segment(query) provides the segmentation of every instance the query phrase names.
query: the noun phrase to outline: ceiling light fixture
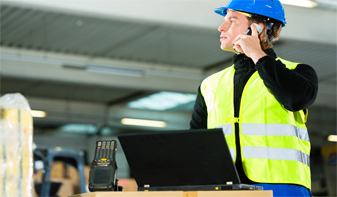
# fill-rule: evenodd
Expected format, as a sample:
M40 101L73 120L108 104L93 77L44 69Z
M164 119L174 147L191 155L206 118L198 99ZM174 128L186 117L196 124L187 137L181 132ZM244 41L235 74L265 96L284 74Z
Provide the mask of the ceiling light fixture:
M77 61L72 61L61 59L45 58L29 56L12 54L2 53L0 53L0 59L5 59L23 61L38 63L50 64L55 65L62 65L64 69L65 68L67 69L71 68L72 69L85 70L89 72L93 72L97 73L106 74L118 75L136 77L140 77L144 76L144 71L142 70L137 69L116 67L112 67L109 65L104 64L92 65L88 65L87 66L85 62Z
M31 113L32 117L41 118L47 117L46 116L47 114L45 113L47 112L35 110L31 110Z
M317 3L309 0L281 0L279 1L283 4L295 6L310 8L312 8L317 6Z
M132 108L143 109L155 110L162 111L180 106L191 102L195 103L194 102L196 98L196 94L187 94L183 93L171 92L161 91L163 92L156 93L146 97L138 99L139 100L132 101L128 103L128 107Z
M127 125L141 126L156 127L166 127L166 122L162 121L147 120L141 119L135 119L127 118L123 118L121 121L122 124Z
M92 134L97 133L97 127L91 124L68 124L61 126L59 130L62 132L69 133L81 133Z
M116 68L104 66L91 66L91 65L86 67L86 71L91 72L99 73L103 74L120 75L125 76L138 77L142 77L144 74L142 70L130 69Z
M337 135L329 135L328 137L328 141L335 142L337 142Z

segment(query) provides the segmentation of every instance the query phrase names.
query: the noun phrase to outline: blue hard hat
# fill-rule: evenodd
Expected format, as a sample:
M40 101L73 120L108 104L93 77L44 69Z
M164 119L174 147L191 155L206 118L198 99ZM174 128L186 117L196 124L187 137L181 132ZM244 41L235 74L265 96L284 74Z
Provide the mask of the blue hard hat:
M227 13L227 10L230 9L236 11L240 11L267 17L278 21L281 22L283 27L286 25L284 10L282 5L280 1L278 0L231 0L227 5L227 7L223 7L215 8L215 12L220 15L225 17Z

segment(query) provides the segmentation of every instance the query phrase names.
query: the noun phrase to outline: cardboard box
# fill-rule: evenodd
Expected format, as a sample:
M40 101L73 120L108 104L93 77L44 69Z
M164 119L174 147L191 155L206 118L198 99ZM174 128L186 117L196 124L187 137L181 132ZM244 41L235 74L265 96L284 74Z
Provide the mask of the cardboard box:
M89 180L90 166L91 165L86 165L84 168L85 180L86 178L85 183L88 184Z
M51 169L50 179L61 179L65 178L64 173L65 175L65 166L63 162L53 162Z
M33 174L33 182L36 183L42 183L43 179L43 174L41 170L37 170L37 172Z
M79 173L77 169L76 168L72 166L68 166L66 169L66 178L70 179L75 186L79 185Z

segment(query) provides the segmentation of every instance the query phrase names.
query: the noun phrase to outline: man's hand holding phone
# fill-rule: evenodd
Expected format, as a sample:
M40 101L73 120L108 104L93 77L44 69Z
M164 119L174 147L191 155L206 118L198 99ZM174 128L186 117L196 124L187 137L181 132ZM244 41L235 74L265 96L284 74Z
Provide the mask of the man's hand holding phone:
M244 53L245 54L253 60L255 64L261 57L266 56L266 55L261 48L260 43L259 37L259 33L262 31L262 27L259 25L255 23L253 23L244 34L239 34L233 41L233 48L240 53Z

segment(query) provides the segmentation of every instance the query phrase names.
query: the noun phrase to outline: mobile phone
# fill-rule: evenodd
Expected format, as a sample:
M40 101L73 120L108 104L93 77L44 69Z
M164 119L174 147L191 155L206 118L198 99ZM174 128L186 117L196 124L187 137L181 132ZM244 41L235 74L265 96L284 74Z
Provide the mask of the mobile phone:
M117 172L117 165L115 159L116 152L117 148L117 143L115 140L105 141L96 141L96 146L94 159L91 165L89 176L89 191L93 192L94 191L120 191L123 189L118 186L118 179L116 178Z
M256 23L251 23L254 24L255 24L257 32L258 32L259 35L262 30L262 27ZM251 25L246 31L244 34L249 35L253 34L252 33ZM235 51L240 53L243 54L242 52L237 49L235 45L234 44L233 48Z

